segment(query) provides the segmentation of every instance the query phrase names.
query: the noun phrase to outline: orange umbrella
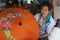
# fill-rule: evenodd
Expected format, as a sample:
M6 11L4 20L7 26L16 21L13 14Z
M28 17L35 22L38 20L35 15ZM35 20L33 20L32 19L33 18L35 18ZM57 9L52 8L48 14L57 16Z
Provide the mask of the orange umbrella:
M37 40L39 32L39 27L37 22L33 16L34 15L30 15L32 14L26 10L25 10L21 8L10 8L5 10L0 13L0 40Z

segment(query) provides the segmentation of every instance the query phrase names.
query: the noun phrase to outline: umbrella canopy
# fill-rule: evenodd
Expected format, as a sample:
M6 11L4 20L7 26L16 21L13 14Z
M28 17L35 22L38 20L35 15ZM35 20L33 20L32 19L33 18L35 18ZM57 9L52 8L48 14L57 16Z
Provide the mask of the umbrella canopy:
M21 8L10 8L8 9L7 9L1 12L0 15L0 40L37 40L39 32L39 27L37 22L33 16L34 15L30 15L32 14L28 11Z

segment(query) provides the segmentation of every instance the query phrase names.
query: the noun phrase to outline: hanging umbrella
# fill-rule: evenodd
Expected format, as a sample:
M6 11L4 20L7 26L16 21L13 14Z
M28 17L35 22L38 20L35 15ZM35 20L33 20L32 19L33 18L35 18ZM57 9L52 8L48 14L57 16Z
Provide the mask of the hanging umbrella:
M10 8L8 9L7 9L1 12L0 15L0 40L37 40L38 38L39 31L39 27L37 22L33 16L34 15L30 15L32 14L26 10L25 10L21 8Z

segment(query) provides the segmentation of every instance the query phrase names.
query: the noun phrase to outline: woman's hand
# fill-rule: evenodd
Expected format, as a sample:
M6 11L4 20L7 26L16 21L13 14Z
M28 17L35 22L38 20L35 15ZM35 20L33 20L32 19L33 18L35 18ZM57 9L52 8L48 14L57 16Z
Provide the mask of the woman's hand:
M43 35L42 36L40 33L39 38L47 37L48 35L48 33L47 33Z
M40 34L39 38L43 38L42 34L41 36Z

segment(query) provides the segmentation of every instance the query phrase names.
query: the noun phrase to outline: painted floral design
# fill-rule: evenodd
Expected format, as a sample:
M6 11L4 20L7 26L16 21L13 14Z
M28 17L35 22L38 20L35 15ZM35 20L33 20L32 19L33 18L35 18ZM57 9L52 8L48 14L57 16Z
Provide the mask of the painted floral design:
M4 30L4 35L5 37L10 39L11 40L15 40L15 39L12 35L10 31L11 27L12 27L11 20L16 18L15 14L16 16L16 14L13 13L15 12L11 13L13 12L8 12L10 13L6 14L0 18L0 24L2 27L3 32Z
M16 17L12 14L7 14L6 17L9 18L14 18Z
M11 28L12 25L11 24L9 21L2 21L1 24L2 27L7 28L5 29Z
M11 12L7 12L7 14L3 15L0 19L0 24L2 27L3 32L4 30L4 35L5 37L10 39L11 40L16 40L12 35L10 31L11 27L12 27L11 20L13 20L17 17L16 16L22 17L26 17L21 13L17 12L13 12L9 11Z

